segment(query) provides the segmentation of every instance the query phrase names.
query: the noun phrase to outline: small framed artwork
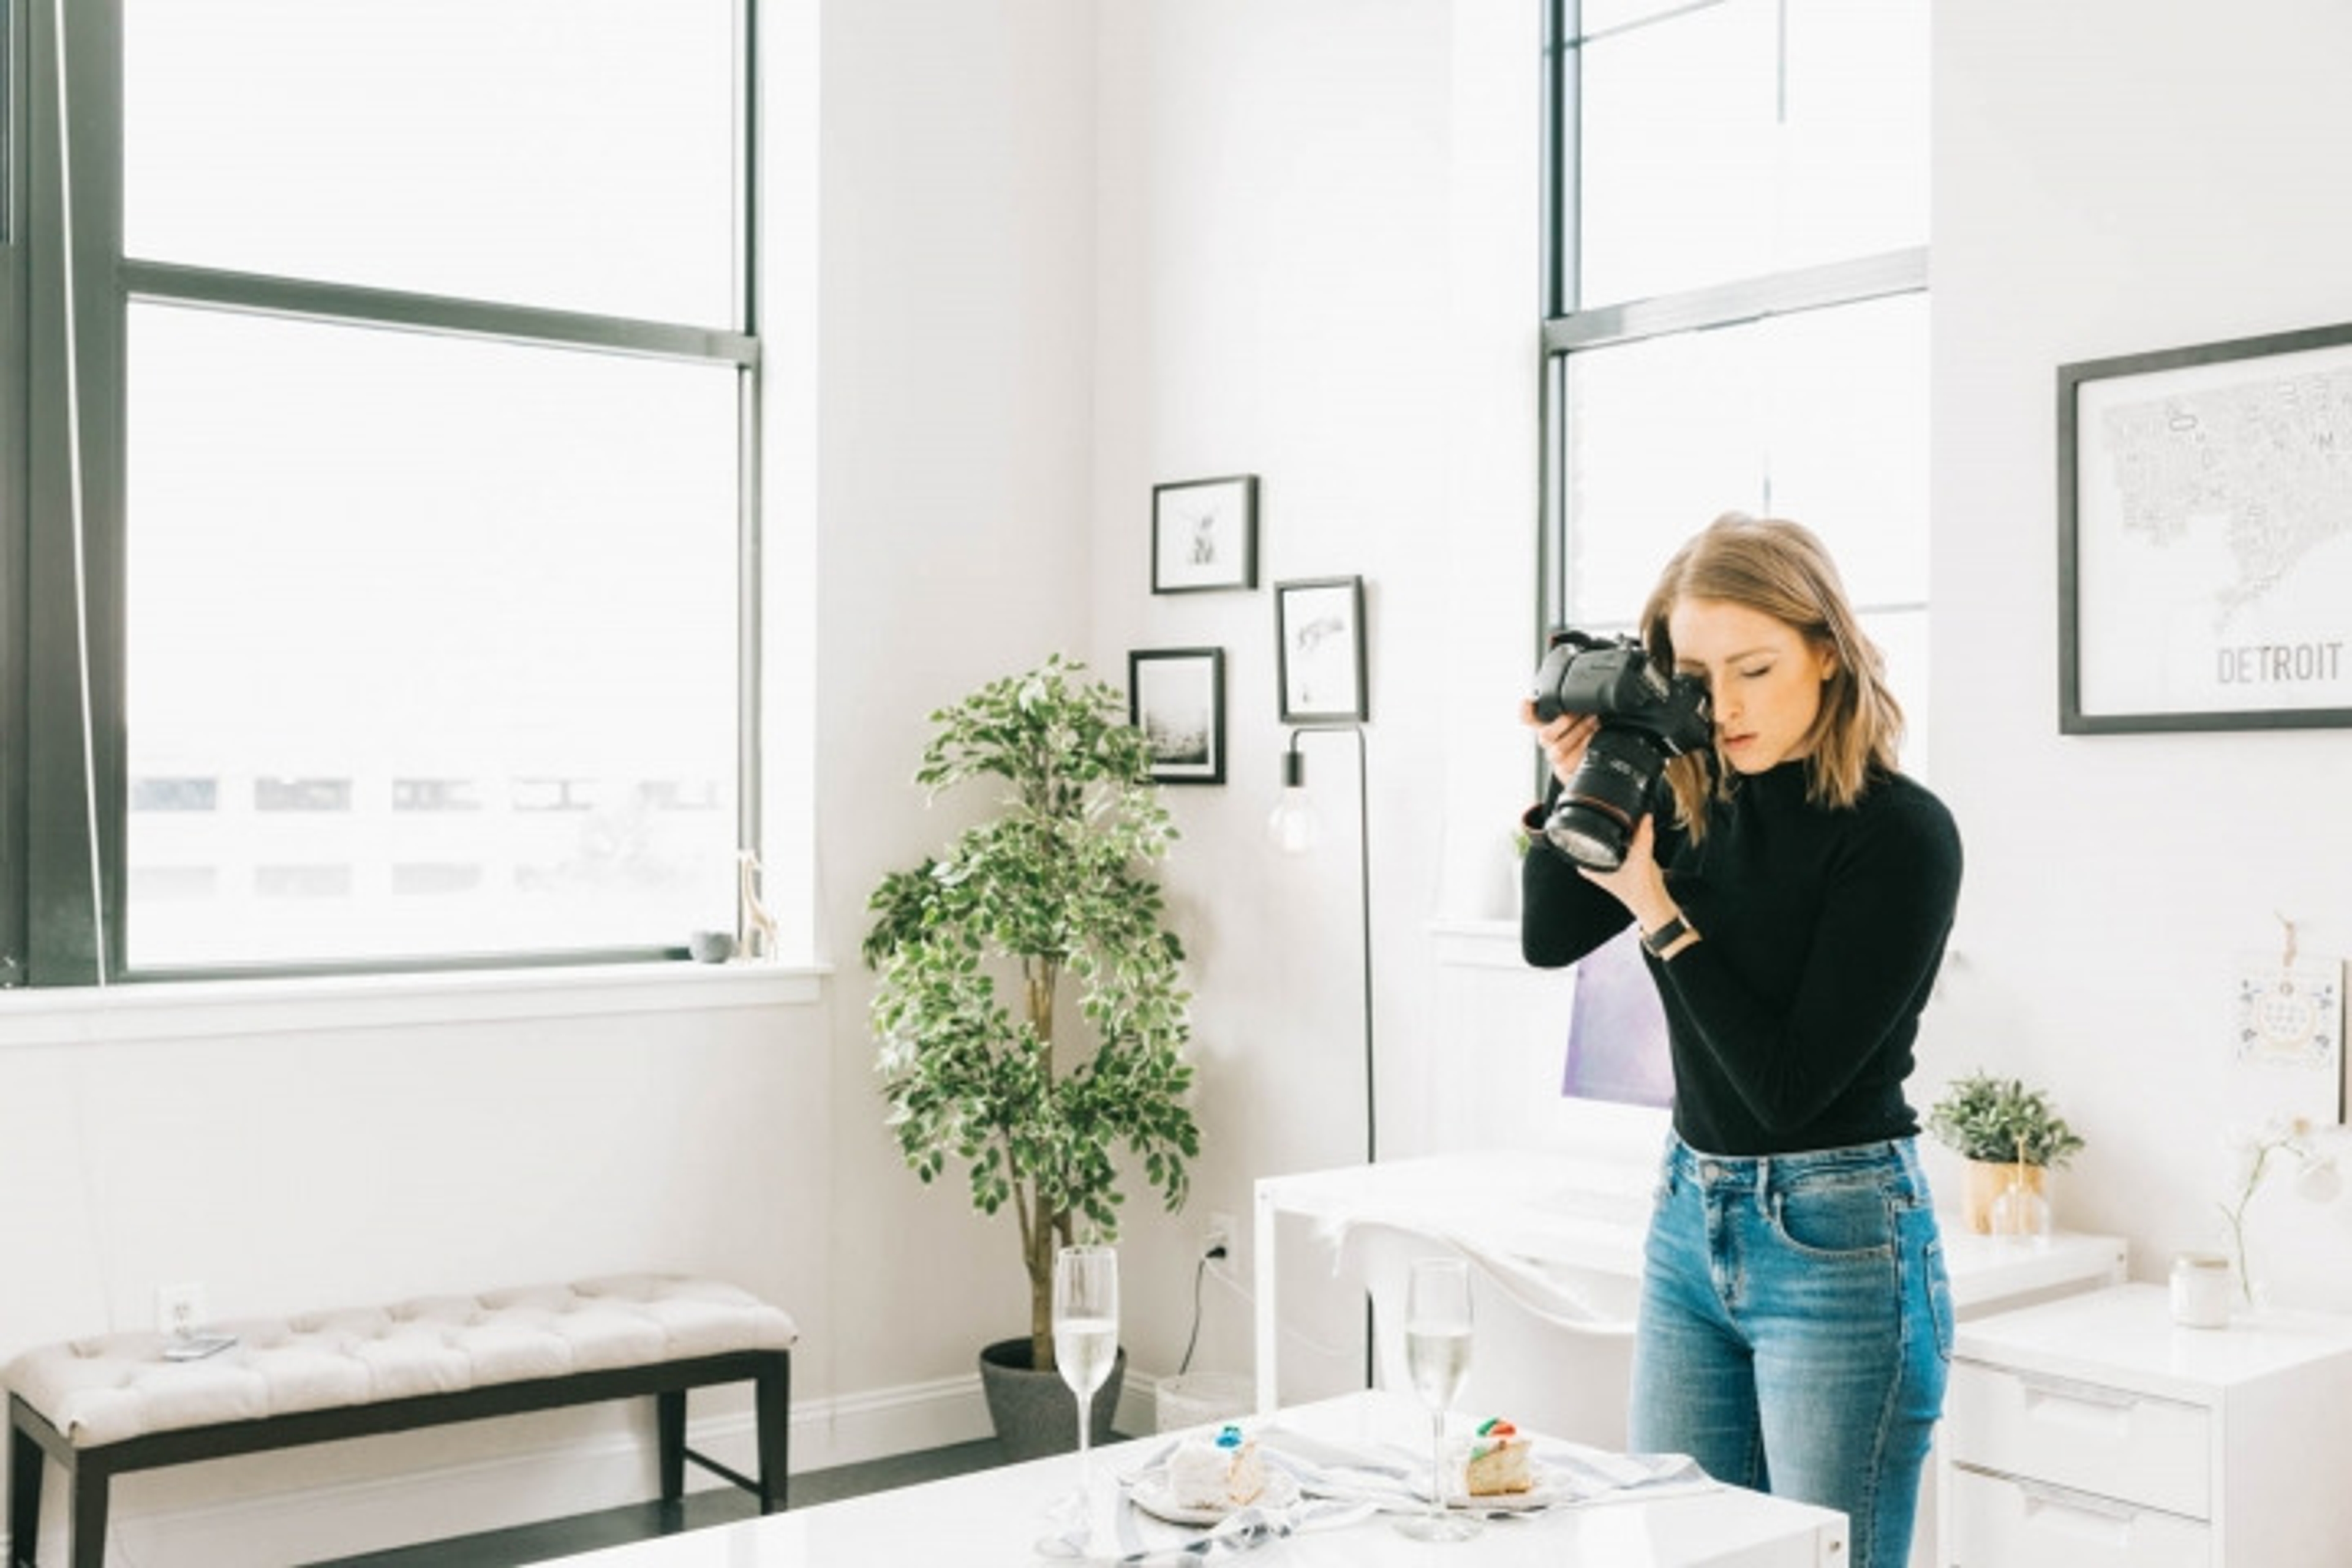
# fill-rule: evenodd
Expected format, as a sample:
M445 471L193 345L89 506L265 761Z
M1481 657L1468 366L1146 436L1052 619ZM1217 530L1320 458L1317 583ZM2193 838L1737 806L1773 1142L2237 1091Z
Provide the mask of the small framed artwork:
M1277 583L1275 589L1280 716L1285 722L1362 721L1368 718L1362 577L1349 576Z
M2058 370L2060 716L2062 733L2352 726L2352 529L2347 529L2346 500L2352 493L2352 323L2064 365Z
M1198 648L1130 650L1129 657L1129 721L1145 734L1151 752L1153 779L1167 784L1223 784L1225 780L1224 670L1223 648Z
M1164 594L1255 588L1256 583L1256 523L1258 480L1255 475L1244 475L1155 485L1152 508L1153 594Z

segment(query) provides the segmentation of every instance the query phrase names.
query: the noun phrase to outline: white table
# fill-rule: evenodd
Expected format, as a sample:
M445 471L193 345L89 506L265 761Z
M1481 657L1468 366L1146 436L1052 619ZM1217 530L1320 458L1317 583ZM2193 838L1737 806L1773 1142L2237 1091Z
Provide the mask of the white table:
M1603 1447L1622 1447L1633 1317L1654 1175L1651 1164L1533 1152L1497 1151L1411 1159L1261 1179L1255 1189L1255 1398L1261 1412L1279 1404L1280 1289L1285 1221L1328 1252L1332 1233L1382 1226L1465 1247L1488 1263L1533 1269L1621 1321L1618 1334L1565 1328L1519 1313L1485 1315L1467 1403L1485 1404L1523 1424ZM2116 1237L2063 1233L2031 1242L1974 1235L1948 1215L1942 1234L1957 1316L1963 1323L1994 1313L2125 1281L2126 1244ZM1922 1488L1911 1566L1925 1568L1934 1561L1942 1489L1932 1483ZM1392 1237L1385 1250L1391 1264L1400 1248Z
M1270 1411L1279 1403L1281 1237L1286 1218L1333 1228L1376 1223L1469 1242L1486 1253L1528 1260L1557 1278L1581 1279L1591 1300L1621 1308L1629 1321L1640 1273L1653 1172L1639 1165L1531 1151L1497 1151L1410 1159L1260 1179L1255 1188L1255 1361L1256 1408ZM2074 1290L2121 1283L2126 1276L2126 1243L2116 1237L2063 1233L2031 1243L1972 1235L1948 1215L1944 1237L1956 1310L1963 1320Z
M1402 1537L1382 1515L1349 1525L1306 1531L1216 1563L1283 1568L1424 1568L1438 1563L1470 1568L1832 1568L1846 1562L1847 1526L1841 1513L1725 1487L1705 1492L1606 1501L1492 1522L1471 1542L1436 1548ZM1046 1531L1048 1510L1076 1484L1076 1457L1058 1456L569 1558L574 1568L885 1568L929 1563L1025 1564L1040 1563L1034 1544ZM1421 1407L1395 1395L1360 1392L1264 1416L1328 1441L1425 1443L1428 1421ZM1168 1439L1156 1436L1103 1447L1095 1455L1098 1482L1141 1463Z

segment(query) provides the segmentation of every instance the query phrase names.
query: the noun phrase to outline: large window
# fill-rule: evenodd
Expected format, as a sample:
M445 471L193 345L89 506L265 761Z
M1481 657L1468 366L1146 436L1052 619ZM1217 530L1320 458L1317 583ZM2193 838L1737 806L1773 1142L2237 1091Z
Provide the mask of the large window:
M1677 544L1725 510L1793 517L1824 537L1888 665L1911 723L1906 753L1921 755L1927 714L1927 10L1923 0L1550 0L1543 614L1546 624L1629 630L1658 571Z
M0 343L14 372L0 394L5 514L5 832L0 849L9 983L46 984L190 974L665 956L694 928L733 924L738 846L755 843L757 487L759 361L751 0L77 0L8 8L7 205Z

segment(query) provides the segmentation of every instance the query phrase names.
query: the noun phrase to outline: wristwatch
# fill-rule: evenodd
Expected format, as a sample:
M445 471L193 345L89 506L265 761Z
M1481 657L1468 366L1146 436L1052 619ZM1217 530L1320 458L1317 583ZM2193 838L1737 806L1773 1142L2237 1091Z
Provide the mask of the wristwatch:
M1640 939L1643 946L1654 956L1664 958L1667 950L1686 937L1695 937L1699 935L1682 914L1678 913L1654 930L1643 933Z

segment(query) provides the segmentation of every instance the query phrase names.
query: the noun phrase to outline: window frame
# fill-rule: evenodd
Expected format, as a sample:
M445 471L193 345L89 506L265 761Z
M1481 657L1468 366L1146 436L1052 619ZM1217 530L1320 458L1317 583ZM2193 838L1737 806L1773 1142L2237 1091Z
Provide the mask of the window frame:
M683 944L133 969L125 964L128 821L125 732L125 323L133 300L726 366L736 371L737 843L761 845L761 237L759 0L733 0L735 279L730 324L718 328L178 265L122 256L123 0L6 8L5 231L0 231L0 363L24 368L0 380L0 472L19 478L0 491L0 985L62 986L264 976L404 973L685 961ZM58 101L60 74L75 111L61 146ZM71 162L70 189L58 177L60 159Z
M1582 307L1578 300L1577 189L1581 49L1579 0L1545 0L1543 60L1540 375L1539 379L1538 526L1535 647L1539 651L1549 630L1564 622L1570 601L1567 563L1573 558L1566 385L1571 356L1650 339L1756 323L1774 317L1929 290L1929 247L1924 244L1642 299ZM1596 37L1660 24L1727 0L1694 0L1596 34ZM1922 603L1856 605L1863 614L1927 610Z

